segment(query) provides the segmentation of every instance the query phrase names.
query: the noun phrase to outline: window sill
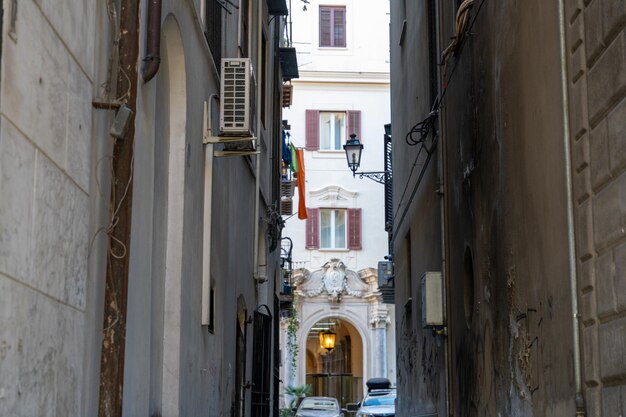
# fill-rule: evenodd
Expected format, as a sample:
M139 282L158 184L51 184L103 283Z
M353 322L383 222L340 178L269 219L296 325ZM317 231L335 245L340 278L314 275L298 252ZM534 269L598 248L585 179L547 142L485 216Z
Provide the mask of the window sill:
M340 159L345 159L345 152L342 150L319 150L312 156L315 158Z
M318 47L313 51L313 55L323 57L334 57L336 56L341 57L350 56L354 53L352 49L347 47Z
M342 253L348 252L351 250L349 249L341 249L325 248L321 248L317 250L321 252L344 252Z

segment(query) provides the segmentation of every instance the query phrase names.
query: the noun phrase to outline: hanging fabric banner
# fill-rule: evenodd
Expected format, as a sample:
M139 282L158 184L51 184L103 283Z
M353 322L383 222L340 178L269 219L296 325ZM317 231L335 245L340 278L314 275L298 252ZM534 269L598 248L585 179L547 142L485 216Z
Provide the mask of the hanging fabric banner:
M296 149L297 173L297 183L299 200L298 211L298 219L307 219L307 214L305 196L305 178L304 157L304 153L303 149Z

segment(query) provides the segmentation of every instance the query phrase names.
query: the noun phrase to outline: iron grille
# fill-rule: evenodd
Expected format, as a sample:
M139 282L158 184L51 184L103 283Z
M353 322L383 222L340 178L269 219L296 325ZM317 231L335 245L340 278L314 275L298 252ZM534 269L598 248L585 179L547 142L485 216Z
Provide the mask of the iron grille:
M389 235L389 246L388 250L391 255L392 251L391 242L391 237L393 218L393 188L390 174L389 173L384 184L384 193L385 215L385 229ZM392 144L390 135L384 134L384 171L390 173L392 172Z
M219 64L221 61L221 43L222 21L222 7L217 0L206 0L206 13L205 20L206 24L205 29L205 36L217 67L220 71Z
M257 309L254 313L253 345L252 380L252 402L251 417L266 417L270 416L270 398L272 375L271 349L272 341L272 317L268 308L267 315Z

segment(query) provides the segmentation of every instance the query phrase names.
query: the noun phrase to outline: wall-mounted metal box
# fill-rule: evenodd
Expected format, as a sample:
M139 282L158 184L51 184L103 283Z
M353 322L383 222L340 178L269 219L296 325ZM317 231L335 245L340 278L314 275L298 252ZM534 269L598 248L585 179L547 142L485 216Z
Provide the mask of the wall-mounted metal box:
M390 278L393 277L393 265L392 261L378 261L378 286L381 287L387 284Z
M442 272L425 272L421 279L422 328L439 328L444 326L444 308L443 297Z

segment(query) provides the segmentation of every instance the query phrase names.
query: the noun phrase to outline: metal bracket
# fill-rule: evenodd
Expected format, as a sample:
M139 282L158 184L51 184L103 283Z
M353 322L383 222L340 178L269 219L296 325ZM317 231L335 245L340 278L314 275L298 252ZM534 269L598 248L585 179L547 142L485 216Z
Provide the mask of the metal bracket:
M247 156L260 154L260 151L214 151L214 156L217 157L223 157L242 156Z
M387 181L391 181L391 172L385 171L375 171L371 172L358 172L354 173L354 176L358 175L360 179L367 178L384 185Z
M228 136L224 135L214 136L205 134L203 138L203 144L216 143L242 142L258 140L256 136Z
M211 122L211 104L215 98L215 100L219 100L219 96L216 94L212 94L208 102L204 101L204 128L202 134L202 145L212 145L218 143L251 142L257 140L257 137L252 135L248 136L241 136L221 135L215 136L213 133L213 125ZM213 157L220 158L228 156L242 156L257 155L262 152L255 150L242 150L229 150L213 151Z
M204 118L203 141L203 145L212 145L222 143L249 142L256 141L257 137L252 135L246 136L219 135L217 136L213 135L212 131L211 108L212 99L218 100L220 97L213 93L204 106ZM252 150L213 150L213 157L249 156L250 155L260 154L260 151Z

